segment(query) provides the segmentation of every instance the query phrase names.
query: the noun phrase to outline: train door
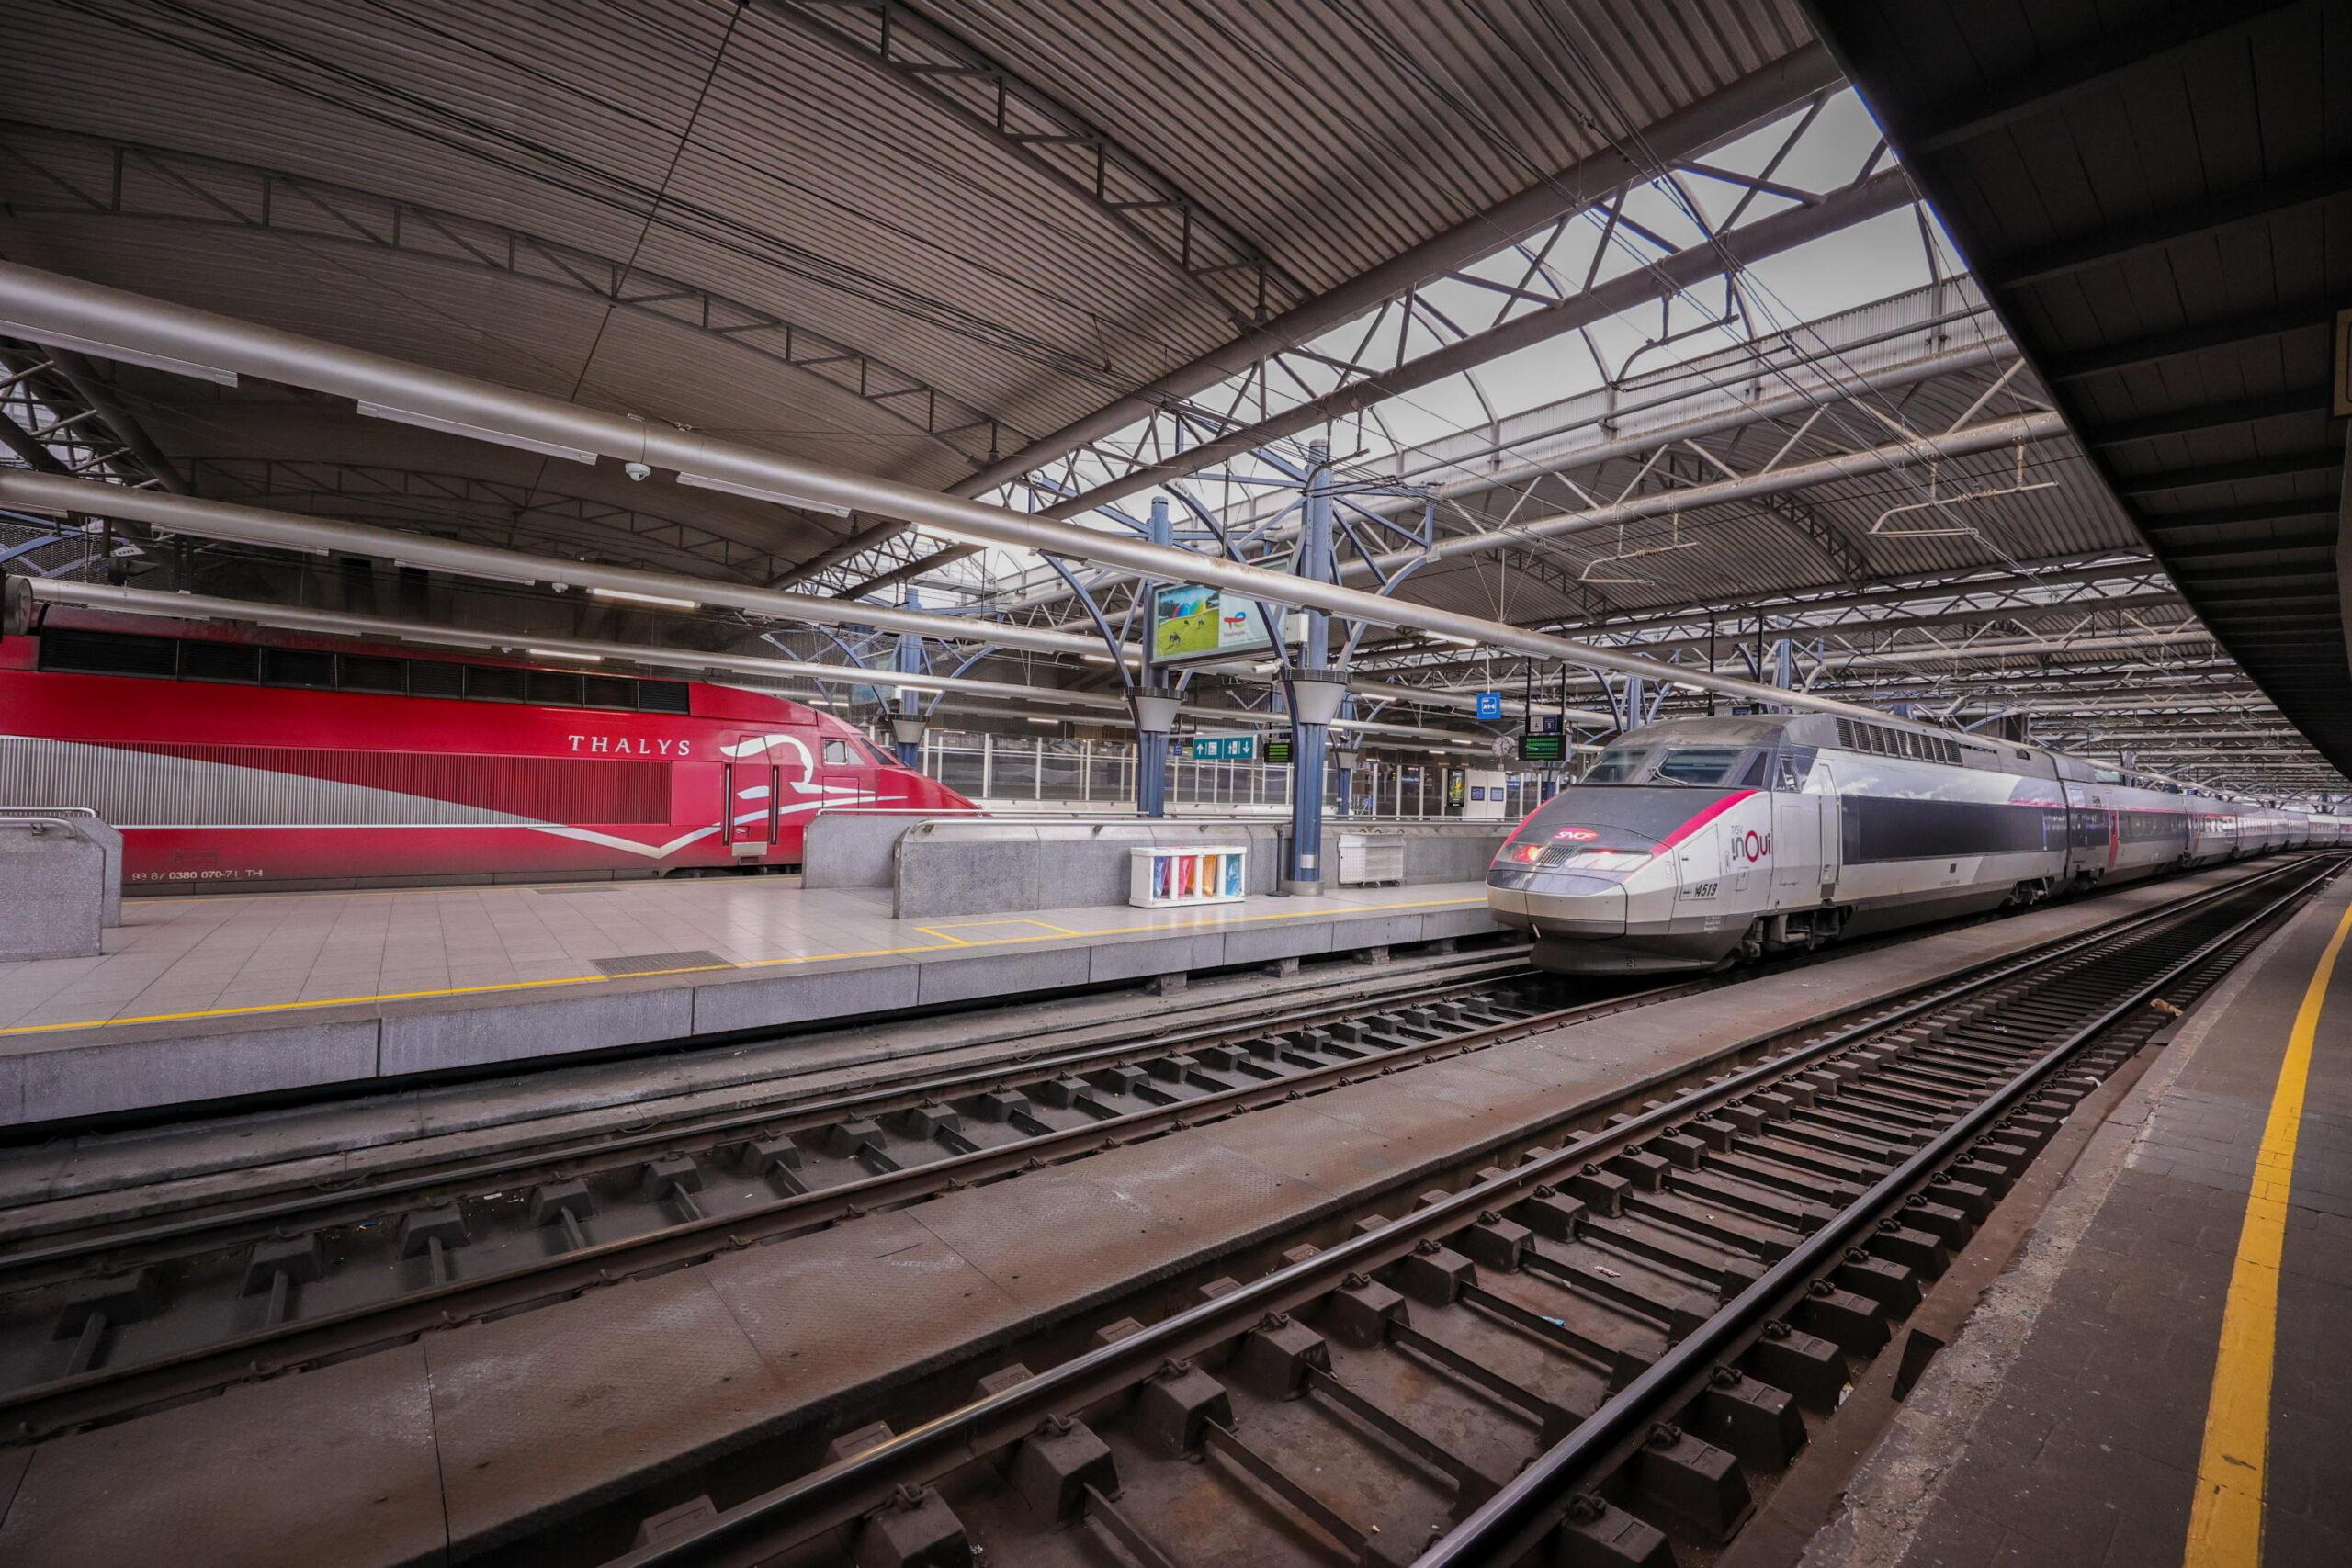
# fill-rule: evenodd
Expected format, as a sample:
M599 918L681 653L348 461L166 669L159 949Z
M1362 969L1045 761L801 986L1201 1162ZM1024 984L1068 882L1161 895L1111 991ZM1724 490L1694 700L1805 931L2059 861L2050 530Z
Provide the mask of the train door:
M774 737L759 734L730 734L722 749L722 839L735 853L745 855L758 854L776 841L782 790L781 769L774 759Z
M821 789L820 810L866 804L872 797L872 764L863 758L852 741L836 735L822 739L819 779Z
M1772 800L1774 905L1812 904L1826 875L1824 818L1826 796L1804 793L1804 777L1795 758L1784 753L1776 758Z

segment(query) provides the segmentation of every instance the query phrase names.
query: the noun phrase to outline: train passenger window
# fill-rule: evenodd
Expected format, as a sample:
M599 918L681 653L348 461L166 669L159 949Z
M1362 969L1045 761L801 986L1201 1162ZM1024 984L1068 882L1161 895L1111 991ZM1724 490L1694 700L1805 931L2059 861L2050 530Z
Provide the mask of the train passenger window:
M482 700L521 701L524 696L524 671L514 667L466 666L465 694L469 699Z
M266 647L264 650L264 682L274 685L322 688L332 688L335 683L335 655L325 651Z
M1680 784L1699 785L1719 785L1726 783L1743 753L1743 748L1679 748L1667 750L1653 771L1657 778Z
M187 639L180 644L179 675L187 680L252 682L259 679L259 649L247 645Z
M531 703L555 705L581 705L583 699L583 678L580 673L533 670L526 672L526 691Z
M585 677L584 704L593 706L628 709L635 706L635 682L625 678L590 674Z
M455 698L464 695L465 666L445 660L413 660L408 662L408 689L411 694Z
M637 705L640 711L684 715L689 712L689 694L686 683L681 682L643 680L636 682Z
M405 688L403 660L394 658L347 654L341 657L338 684L345 691L401 694Z
M170 638L59 628L43 632L40 649L43 669L84 672L170 677L175 673L175 642Z

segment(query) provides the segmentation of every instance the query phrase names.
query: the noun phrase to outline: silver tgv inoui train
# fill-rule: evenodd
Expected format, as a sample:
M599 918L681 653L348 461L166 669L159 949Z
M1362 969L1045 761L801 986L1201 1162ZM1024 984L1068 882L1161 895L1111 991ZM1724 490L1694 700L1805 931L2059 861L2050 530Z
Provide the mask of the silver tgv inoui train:
M2162 787L2082 758L1890 718L1871 723L1815 713L1662 721L1627 733L1603 752L1585 777L1527 817L1498 854L1487 874L1488 902L1498 921L1533 932L1535 963L1555 972L1621 973L1709 968L1762 953L2047 898L2065 892L2289 849L2352 842L2352 822Z

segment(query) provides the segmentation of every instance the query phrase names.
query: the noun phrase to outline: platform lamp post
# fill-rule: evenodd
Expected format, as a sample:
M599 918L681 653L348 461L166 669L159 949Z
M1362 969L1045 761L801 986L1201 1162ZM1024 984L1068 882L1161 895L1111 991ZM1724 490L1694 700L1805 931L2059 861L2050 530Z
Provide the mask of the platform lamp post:
M901 766L919 771L929 720L917 705L918 694L902 686L896 693L889 715L896 755ZM893 667L902 674L922 674L923 660L920 636L901 633L897 641ZM905 596L903 607L910 611L921 611L920 593L910 588Z

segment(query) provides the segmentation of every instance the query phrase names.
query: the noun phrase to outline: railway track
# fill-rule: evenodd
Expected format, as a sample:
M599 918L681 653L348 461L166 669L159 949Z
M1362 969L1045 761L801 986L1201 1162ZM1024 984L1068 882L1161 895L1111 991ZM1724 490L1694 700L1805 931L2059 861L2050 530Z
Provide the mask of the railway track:
M1200 1040L1348 1016L1358 1010L1448 999L1485 984L1530 976L1523 944L1500 952L1430 955L1382 966L1337 965L1259 983L1276 989L1204 987L1118 1011L1035 1004L981 1015L920 1019L888 1029L824 1030L692 1054L693 1076L679 1085L654 1066L616 1087L605 1067L537 1074L486 1095L471 1082L286 1111L208 1119L160 1137L133 1133L95 1172L79 1175L62 1195L28 1181L22 1197L0 1205L0 1272L45 1236L66 1234L106 1246L155 1231L157 1222L291 1217L301 1203L266 1208L271 1199L425 1192L435 1183L496 1179L531 1158L551 1161L649 1149L747 1124L743 1119L848 1090L940 1084L978 1066L1020 1067L1050 1061L1080 1065L1174 1038ZM591 1084L569 1089L565 1080L584 1075Z
M19 1438L400 1340L454 1320L524 1310L610 1279L699 1260L724 1247L776 1238L1134 1139L1211 1108L1223 1114L1700 987L1691 982L1564 1004L1565 984L1507 958L1451 970L1374 1000L1337 995L1223 1009L1211 1021L1134 1028L1116 1040L952 1071L892 1071L868 1085L392 1173L357 1191L281 1193L150 1216L57 1238L34 1235L0 1255L0 1419Z
M687 1563L1203 1563L1646 1564L1709 1560L1732 1536L2071 1111L2338 869L2302 862L1936 986L1586 1130L1531 1127L1514 1147L1351 1213L1261 1240L1250 1256L1274 1260L1257 1277L1169 1280L1039 1336L1020 1366L937 1368L891 1395L895 1405L831 1416L851 1429L819 1458L782 1442L699 1479L729 1506L696 1498L649 1522L616 1568Z

